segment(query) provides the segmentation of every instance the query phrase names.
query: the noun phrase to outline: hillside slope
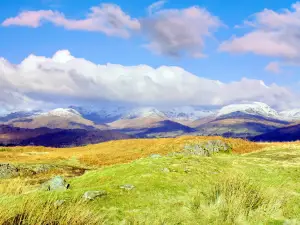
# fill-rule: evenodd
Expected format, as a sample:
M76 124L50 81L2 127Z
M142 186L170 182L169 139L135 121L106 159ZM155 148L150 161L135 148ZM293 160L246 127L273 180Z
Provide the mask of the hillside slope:
M77 148L61 149L30 147L2 148L0 152L0 160L6 159L5 167L18 168L21 172L17 177L0 180L0 224L70 224L87 225L102 224L106 225L117 224L185 224L189 225L202 224L298 224L300 220L300 198L298 194L300 187L298 180L300 164L299 143L269 144L259 144L236 139L226 139L218 137L181 137L166 139L126 140L109 142ZM218 154L208 157L184 153L184 146L203 143L209 140L215 140L222 141L233 146L234 153L241 152L247 149L248 154ZM49 191L42 190L40 185L56 175L64 176L69 190ZM102 194L88 201L83 199L87 194L100 193Z

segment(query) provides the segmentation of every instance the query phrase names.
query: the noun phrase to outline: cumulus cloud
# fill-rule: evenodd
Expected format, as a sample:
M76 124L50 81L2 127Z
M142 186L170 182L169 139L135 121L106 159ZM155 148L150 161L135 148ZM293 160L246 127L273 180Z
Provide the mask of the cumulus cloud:
M222 25L220 20L205 9L195 6L189 8L178 10L180 9L167 9L161 10L141 20L142 30L150 42L150 43L145 46L154 53L176 57L184 55L195 57L203 56L202 50L203 52L205 37L212 36L212 32Z
M112 4L102 4L99 6L95 6L90 9L91 12L83 19L70 19L66 18L64 14L60 12L50 10L28 11L21 12L20 14L15 17L7 18L2 24L2 26L26 26L36 28L42 25L42 23L46 21L65 28L69 30L80 30L98 32L102 32L110 36L115 36L126 37L130 36L130 31L140 29L140 24L138 20L131 17L123 11L118 5Z
M272 10L266 9L253 15L252 20L248 20L244 22L245 26L252 28L252 30L244 35L239 37L233 37L229 40L222 43L219 50L228 52L241 53L250 52L256 54L274 57L279 57L288 60L292 60L299 59L300 55L300 2L292 5L291 9L287 9L277 12Z
M181 9L162 9L165 3L163 0L154 3L148 7L148 15L141 18L134 18L124 12L118 5L112 4L103 4L91 8L89 14L83 19L68 19L62 12L50 10L25 11L14 17L8 18L2 23L2 26L25 26L33 28L40 27L43 23L48 22L69 30L81 30L95 32L101 32L110 36L117 36L127 38L133 33L138 33L148 41L144 46L151 51L157 54L177 57L185 55L197 58L204 56L203 51L205 39L213 34L222 24L220 20L205 9L197 6Z
M281 72L280 65L278 62L270 62L265 68L266 71L277 74Z
M4 84L3 87L9 87L9 91L23 97L15 101L10 101L11 96L0 87L0 104L7 108L14 108L8 104L19 105L21 101L26 103L23 107L28 107L29 103L37 107L41 107L43 102L47 102L46 106L50 103L72 104L92 102L94 104L108 101L114 103L148 105L168 105L172 106L179 105L212 105L217 106L245 101L262 101L279 108L285 108L290 106L295 103L295 96L286 88L275 85L266 86L262 81L247 79L245 78L239 81L229 83L225 83L196 76L178 67L170 67L164 66L157 68L153 68L146 65L130 66L125 66L112 64L102 65L98 65L84 59L72 56L69 51L63 50L56 53L50 58L40 56L30 55L18 65L13 65L4 60L0 61L0 84Z

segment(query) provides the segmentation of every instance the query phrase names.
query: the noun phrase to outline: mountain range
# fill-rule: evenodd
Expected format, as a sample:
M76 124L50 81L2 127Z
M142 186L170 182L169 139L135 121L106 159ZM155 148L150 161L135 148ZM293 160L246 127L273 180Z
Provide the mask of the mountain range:
M280 138L290 132L294 134L289 136L291 140L296 140L300 139L300 125L296 125L300 120L300 109L295 109L288 111L279 112L273 109L269 106L260 102L255 102L244 104L234 104L225 106L219 109L209 109L201 107L190 106L169 108L165 107L143 107L113 106L98 108L92 108L73 106L66 108L60 108L47 111L36 111L16 112L6 115L0 116L0 123L2 127L0 130L0 144L5 145L39 145L59 147L66 146L75 146L117 139L132 138L172 137L183 135L195 135L235 137L244 138L259 141L278 141L288 139L286 138ZM296 130L299 129L298 136Z

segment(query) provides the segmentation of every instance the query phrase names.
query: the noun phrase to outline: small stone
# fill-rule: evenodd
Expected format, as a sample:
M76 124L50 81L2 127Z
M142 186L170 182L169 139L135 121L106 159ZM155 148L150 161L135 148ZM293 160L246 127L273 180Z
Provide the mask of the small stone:
M66 201L64 200L58 200L54 202L54 207L57 208L58 208L63 205Z
M168 168L164 168L163 167L162 172L167 173L171 172L170 171Z
M84 193L83 198L85 200L86 200L90 201L100 197L106 196L107 194L107 192L103 190L99 190L101 191L88 191Z
M135 186L130 184L127 184L120 186L120 188L125 190L129 191L135 188Z
M153 159L161 158L163 157L159 154L153 154L149 157Z

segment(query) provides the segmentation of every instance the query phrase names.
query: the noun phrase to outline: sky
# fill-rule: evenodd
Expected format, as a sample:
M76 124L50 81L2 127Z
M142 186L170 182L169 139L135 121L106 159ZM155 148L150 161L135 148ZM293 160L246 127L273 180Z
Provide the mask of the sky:
M232 0L225 1L217 0L206 0L130 1L119 0L109 1L91 0L87 1L55 0L1 0L0 8L0 112L72 105L99 105L108 103L117 104L164 105L203 105L220 106L233 103L261 101L281 110L300 107L299 96L300 79L298 75L300 59L300 2L287 0L283 1L259 0L248 1Z

